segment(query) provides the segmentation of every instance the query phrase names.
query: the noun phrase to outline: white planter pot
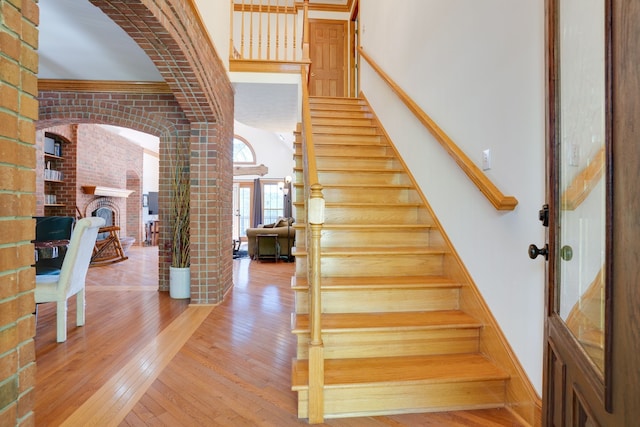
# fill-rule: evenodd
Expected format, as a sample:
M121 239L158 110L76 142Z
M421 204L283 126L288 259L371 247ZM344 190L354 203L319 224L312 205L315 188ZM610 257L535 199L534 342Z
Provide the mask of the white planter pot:
M190 268L188 267L184 268L170 267L170 297L176 299L185 299L190 298Z

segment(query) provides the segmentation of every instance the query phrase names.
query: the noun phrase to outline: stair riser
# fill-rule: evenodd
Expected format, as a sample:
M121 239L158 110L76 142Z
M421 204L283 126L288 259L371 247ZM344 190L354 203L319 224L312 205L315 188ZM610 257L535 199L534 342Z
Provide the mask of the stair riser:
M315 152L317 156L332 157L330 156L343 157L387 157L391 154L389 148L382 145L346 145L343 143L338 143L334 144L315 144ZM296 154L302 155L301 151L296 150Z
M400 167L400 165L398 161L394 159L378 158L379 159L363 158L354 158L346 159L333 157L333 158L320 157L316 159L316 164L319 169L334 167L332 168L349 168L354 171L365 171L369 169L382 169L387 168L392 169L396 169Z
M324 171L319 168L318 177L320 181L323 185L342 184L375 185L405 185L410 184L410 180L406 173L390 171L386 172L378 171L374 172L360 171Z
M325 124L327 125L315 125L315 123L312 127L312 131L314 135L325 134L334 134L357 135L380 135L379 131L376 127L370 126L365 126L337 125Z
M352 332L322 332L325 359L344 359L351 358L384 357L471 353L478 351L479 333L478 328L457 329L420 330L416 331L386 331L368 332L364 331ZM296 360L308 359L308 350L310 337L308 333L297 335L297 351Z
M327 207L325 211L325 223L342 224L419 224L426 220L424 209L416 206L408 205L406 207L401 205L391 205L387 206L377 206L373 207L369 206L363 207L341 207L335 206Z
M336 101L331 99L329 100L323 100L313 99L309 101L309 107L312 112L324 110L339 111L355 111L353 110L369 111L369 106L364 102L360 100L349 99L345 100Z
M365 110L350 110L352 109L343 110L339 109L333 110L311 109L311 115L312 119L319 118L357 118L355 119L363 118L372 119L374 115Z
M415 190L408 188L400 188L370 187L366 188L362 187L349 188L339 187L327 187L323 189L323 196L327 202L360 203L419 203L421 199ZM304 198L299 198L298 200L304 200Z
M325 418L357 416L364 416L421 412L448 411L470 409L493 408L503 407L505 398L505 382L501 380L434 384L430 383L424 384L377 384L367 387L366 385L348 386L338 388L326 387L324 394ZM303 418L308 418L308 395L306 391L298 391L298 417Z
M379 312L402 312L448 310L458 309L459 288L436 288L408 289L404 288L392 289L331 290L323 290L321 301L323 313L356 313ZM308 314L308 291L304 290L295 290L296 311L300 314Z
M344 230L324 229L322 232L321 245L329 247L348 247L353 246L355 241L359 245L370 245L376 247L421 247L430 246L431 242L431 229L422 229L418 230L414 229L396 229L391 224L388 229L382 230Z
M358 126L367 127L375 129L373 120L369 118L363 117L321 117L317 115L312 115L312 128L315 133L316 126L333 126L342 128L343 127L353 127Z
M411 276L424 275L443 275L443 255L415 255L395 254L393 255L359 256L339 257L335 257L322 256L321 269L323 275L337 277L370 276L384 276L389 274L389 271L400 272L405 275Z
M341 133L342 134L316 134L313 139L316 146L327 145L345 144L354 146L363 145L378 145L387 146L385 137L379 134L363 135L353 135Z

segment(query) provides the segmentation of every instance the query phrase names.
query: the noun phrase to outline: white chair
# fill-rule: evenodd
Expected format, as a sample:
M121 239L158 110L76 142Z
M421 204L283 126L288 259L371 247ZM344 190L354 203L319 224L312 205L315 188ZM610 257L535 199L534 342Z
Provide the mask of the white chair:
M105 219L96 217L79 219L73 230L67 252L61 267L59 274L36 275L35 303L56 302L57 306L56 322L57 326L57 342L64 342L67 338L67 298L77 294L77 327L85 324L85 279L96 241L99 228L105 225Z

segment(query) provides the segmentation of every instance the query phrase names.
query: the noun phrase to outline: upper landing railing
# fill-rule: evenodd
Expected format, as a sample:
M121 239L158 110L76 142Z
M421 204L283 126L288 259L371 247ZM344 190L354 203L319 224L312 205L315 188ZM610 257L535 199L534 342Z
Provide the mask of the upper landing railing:
M302 64L308 64L308 49L305 53L304 40L305 36L304 25L305 17L308 13L308 0L301 3L288 0L231 0L230 71L274 71L298 73Z

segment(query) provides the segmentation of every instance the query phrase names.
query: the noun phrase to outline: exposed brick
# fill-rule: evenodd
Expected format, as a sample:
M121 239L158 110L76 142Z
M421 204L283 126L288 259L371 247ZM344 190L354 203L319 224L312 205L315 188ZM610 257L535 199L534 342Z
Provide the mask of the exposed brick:
M0 244L12 243L22 241L31 241L32 230L34 226L34 221L31 219L16 220L12 219L5 221L0 221Z
M37 99L28 94L22 94L20 98L20 105L19 110L21 115L25 117L30 119L37 120L38 118L38 103Z
M20 302L23 303L18 306L18 310L25 312L26 316L19 320L18 319L17 326L18 342L24 342L35 336L35 315L31 314L35 312L35 306L34 293L31 292L25 295L25 299Z
M31 216L36 210L36 200L34 194L20 194L0 193L0 216Z
M22 142L33 143L34 139L35 129L35 125L32 119L27 119L21 118L18 122L18 136Z
M17 273L8 273L0 276L0 300L6 299L18 293L18 286Z
M18 393L24 393L35 386L36 380L36 365L37 364L33 363L28 365L19 371Z
M17 144L13 141L6 138L0 137L0 158L6 163L10 163L19 166L30 168L34 168L36 164L33 147L28 145Z
M18 370L18 355L17 351L13 351L6 353L0 357L0 384L6 380L10 377L14 375Z
M20 80L21 78L21 90L25 93L29 94L37 98L38 92L38 79L36 74L32 72L26 70L22 70Z
M4 111L0 111L0 136L14 137L18 135L18 116Z
M39 63L38 54L36 50L24 43L21 47L20 52L21 56L20 60L23 67L28 70L34 73L38 73L38 67Z
M22 5L21 10L24 17L26 19L33 24L38 25L39 23L39 8L36 1L31 0L22 0Z
M18 344L17 336L18 337L16 324L10 326L0 330L0 354L11 350L16 348Z
M20 269L18 268L29 266L33 264L34 257L33 246L30 242L23 244L19 244L15 246L0 248L0 271L6 271ZM0 317L2 317L2 313L0 313ZM0 326L4 323L0 322Z
M18 95L18 91L16 87L10 86L0 82L0 108L4 108L13 111L18 111L19 106L18 103L19 96Z
M19 35L23 34L21 28L22 26L22 16L19 10L13 5L7 2L3 2L1 5L2 16L4 25L11 31Z
M0 46L2 46L2 52L8 57L16 61L20 60L21 50L21 46L20 39L14 34L6 32L0 32Z
M4 408L0 408L0 427L15 427L17 418L17 404L12 404Z
M0 55L0 81L16 86L20 85L20 75L21 71L20 67L17 62L13 61L6 57Z
M13 377L12 378L0 384L0 408L4 408L8 406L18 399L18 382L17 378Z
M25 20L22 26L22 38L24 42L28 44L31 48L37 49L38 45L38 30L36 26L29 22Z
M18 361L19 367L23 367L31 363L35 362L35 343L33 339L31 339L18 347Z
M25 268L20 270L16 273L18 289L18 292L21 293L29 291L33 291L35 287L35 268Z
M29 417L35 404L35 387L32 387L27 390L21 393L18 403L17 414L18 418L22 420L19 426L33 425L33 416Z

